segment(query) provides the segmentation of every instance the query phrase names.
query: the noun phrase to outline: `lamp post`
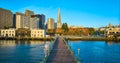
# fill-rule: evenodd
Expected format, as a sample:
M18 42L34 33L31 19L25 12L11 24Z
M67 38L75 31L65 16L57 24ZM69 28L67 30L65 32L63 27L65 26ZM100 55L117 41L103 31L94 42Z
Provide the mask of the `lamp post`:
M78 48L78 63L80 63L80 48Z

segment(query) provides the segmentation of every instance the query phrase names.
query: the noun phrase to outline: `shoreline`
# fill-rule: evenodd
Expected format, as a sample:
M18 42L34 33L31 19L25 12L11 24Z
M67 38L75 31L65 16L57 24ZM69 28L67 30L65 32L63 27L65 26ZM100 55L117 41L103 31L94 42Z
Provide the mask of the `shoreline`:
M113 38L99 37L63 37L68 41L81 41L79 40L86 41L115 41L120 42L120 37L118 38ZM55 37L51 37L43 38L31 38L25 37L21 38L15 37L10 37L4 38L6 37L0 37L0 40L34 40L47 41L54 41L55 39Z
M100 37L88 37L90 38L86 37L82 37L84 38L80 37L76 38L72 37L65 37L66 40L75 41L80 41L78 40L87 41L115 41L120 42L120 38L112 38Z
M52 41L56 38L53 37L43 38L32 38L24 37L24 38L12 37L4 38L6 37L0 37L0 40L34 40L47 41Z

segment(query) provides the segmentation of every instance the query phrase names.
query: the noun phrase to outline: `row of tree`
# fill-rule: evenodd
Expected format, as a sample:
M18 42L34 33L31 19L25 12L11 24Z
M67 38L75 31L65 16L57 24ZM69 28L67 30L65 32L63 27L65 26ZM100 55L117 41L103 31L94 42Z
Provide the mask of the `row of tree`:
M97 31L93 28L92 27L88 28L73 28L73 29L68 27L68 24L67 23L63 23L62 26L62 28L60 29L49 29L48 28L47 33L53 34L57 34L70 35L80 35L78 36L87 35L97 35L104 34L104 31L97 30Z

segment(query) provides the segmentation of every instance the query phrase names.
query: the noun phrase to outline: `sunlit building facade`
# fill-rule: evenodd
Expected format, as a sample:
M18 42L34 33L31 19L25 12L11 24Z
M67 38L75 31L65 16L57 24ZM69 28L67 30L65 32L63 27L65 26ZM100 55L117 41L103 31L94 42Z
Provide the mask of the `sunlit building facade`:
M1 29L0 31L1 31L0 35L1 33L1 37L15 37L16 33L15 34L16 29Z
M39 29L39 18L32 16L31 15L30 22L30 29Z
M60 9L59 7L58 14L58 19L57 24L57 28L61 28L62 27L61 18Z
M45 15L43 14L39 14L35 15L31 15L38 18L39 18L39 22L38 23L39 29L45 29Z
M120 27L118 26L112 26L112 24L109 24L108 27L107 26L104 32L106 37L113 37L117 36L118 37L119 36L120 38Z
M29 10L25 10L25 15L28 16L34 15L34 12Z
M43 29L31 29L31 35L30 33L31 38L44 38L45 36L45 30Z
M109 28L105 29L105 36L108 37L114 37L115 35L118 36L120 35L120 28L118 27L114 28Z
M7 27L12 27L13 25L13 15L11 11L9 10L5 10L7 9L0 8L0 29Z
M16 16L16 26L17 30L19 28L29 28L30 27L29 22L30 24L30 16L26 16L25 14L19 13L17 11Z
M55 28L54 25L54 19L52 18L48 18L47 29L54 29Z

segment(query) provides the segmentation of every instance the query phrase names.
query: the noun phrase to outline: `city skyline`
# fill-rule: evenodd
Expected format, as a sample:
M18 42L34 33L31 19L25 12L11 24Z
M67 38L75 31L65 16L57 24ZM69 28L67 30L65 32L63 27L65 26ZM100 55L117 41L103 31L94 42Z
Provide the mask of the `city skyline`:
M46 20L51 17L55 19L55 22L57 22L57 16L58 8L62 9L61 10L61 19L62 17L61 21L64 22L62 23L67 22L69 26L71 25L87 27L99 27L108 25L110 23L114 24L112 25L116 25L120 24L120 20L119 13L120 13L119 6L119 0L104 0L106 1L102 0L98 1L81 0L77 1L79 0L74 0L74 2L71 0L65 0L67 1L61 0L62 1L58 0L54 1L48 0L41 1L37 0L33 1L31 0L27 1L21 0L21 2L20 2L16 0L12 1L12 3L9 2L9 0L1 0L0 5L1 3L0 8L4 8L12 11L13 13L18 12L22 12L22 13L27 9L33 11L37 14L45 14L46 18ZM22 2L22 6L21 4ZM24 3L26 4L23 4Z

